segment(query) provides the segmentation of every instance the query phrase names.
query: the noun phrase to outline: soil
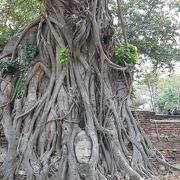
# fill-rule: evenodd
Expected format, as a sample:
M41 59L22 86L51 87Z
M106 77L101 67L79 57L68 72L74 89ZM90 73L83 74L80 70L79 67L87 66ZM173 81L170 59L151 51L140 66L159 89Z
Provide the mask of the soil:
M167 173L166 171L167 174L161 177L160 180L180 180L180 171L172 171L174 172L169 172Z

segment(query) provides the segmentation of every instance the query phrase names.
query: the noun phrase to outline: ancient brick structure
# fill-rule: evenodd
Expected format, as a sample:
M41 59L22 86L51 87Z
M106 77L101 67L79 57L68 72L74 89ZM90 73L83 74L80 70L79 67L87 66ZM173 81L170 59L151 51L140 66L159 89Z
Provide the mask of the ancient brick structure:
M155 145L167 159L170 163L180 163L180 116L159 115L155 115L155 113L147 111L135 111L133 113L139 121L142 127L149 136L152 141Z

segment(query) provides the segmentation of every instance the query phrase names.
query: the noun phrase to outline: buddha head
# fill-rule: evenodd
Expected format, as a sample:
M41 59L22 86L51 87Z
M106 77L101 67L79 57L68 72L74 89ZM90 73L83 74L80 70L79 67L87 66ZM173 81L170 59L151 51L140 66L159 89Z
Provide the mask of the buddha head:
M92 143L90 139L87 135L85 131L80 131L75 138L75 152L77 160L80 163L88 163L90 159L92 150Z

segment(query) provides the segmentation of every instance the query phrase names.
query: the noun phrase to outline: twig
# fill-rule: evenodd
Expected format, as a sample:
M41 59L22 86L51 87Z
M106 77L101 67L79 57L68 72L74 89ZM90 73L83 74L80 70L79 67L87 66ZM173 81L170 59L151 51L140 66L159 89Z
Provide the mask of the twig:
M126 46L128 43L125 29L124 21L122 13L121 2L121 0L117 0L118 8L118 12L119 24L121 21L121 25L124 39Z

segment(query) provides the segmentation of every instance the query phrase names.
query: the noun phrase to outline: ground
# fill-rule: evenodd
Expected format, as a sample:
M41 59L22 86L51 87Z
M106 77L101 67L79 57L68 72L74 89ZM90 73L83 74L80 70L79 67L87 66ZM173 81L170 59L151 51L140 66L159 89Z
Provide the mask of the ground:
M167 170L164 174L166 175L162 176L163 177L159 179L161 180L180 180L180 172L179 171L167 172Z

